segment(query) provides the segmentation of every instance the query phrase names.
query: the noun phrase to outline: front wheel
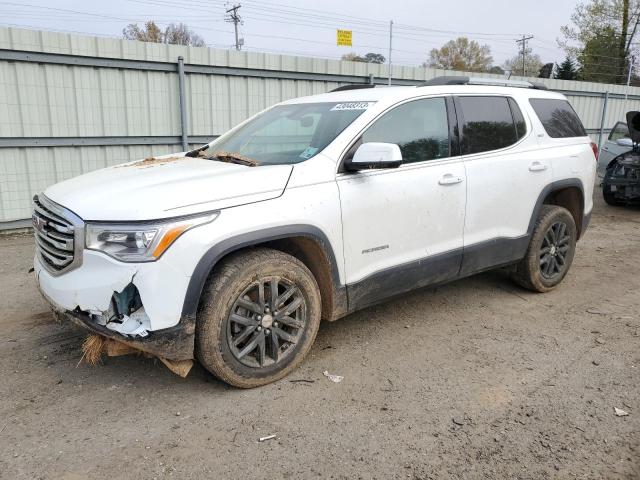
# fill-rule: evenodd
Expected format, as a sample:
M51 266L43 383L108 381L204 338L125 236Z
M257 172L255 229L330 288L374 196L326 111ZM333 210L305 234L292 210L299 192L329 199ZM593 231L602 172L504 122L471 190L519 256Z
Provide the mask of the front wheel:
M312 346L320 324L321 304L319 288L312 274L304 264L294 257L279 251L263 248L259 248L234 255L224 260L216 270L205 288L197 316L196 353L202 365L220 379L236 387L249 388L271 383L285 376L300 364Z
M512 278L519 285L530 290L543 293L552 290L563 280L571 265L574 256L577 237L577 231L573 217L568 210L562 207L550 205L543 205L534 229L526 255L517 265Z

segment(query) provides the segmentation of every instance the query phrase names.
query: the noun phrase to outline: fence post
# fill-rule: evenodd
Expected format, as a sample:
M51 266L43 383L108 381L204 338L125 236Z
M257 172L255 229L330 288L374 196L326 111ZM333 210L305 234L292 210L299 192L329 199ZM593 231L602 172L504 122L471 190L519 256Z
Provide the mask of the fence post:
M601 148L602 144L602 140L604 132L604 128L607 111L608 102L609 96L609 91L605 92L602 114L599 133L598 142L598 152L600 153Z
M369 85L373 85L374 83L374 76L371 72L369 75L368 73L368 78L367 82Z
M178 59L179 93L179 101L181 124L181 142L183 151L188 150L188 130L185 93L185 82L184 59L181 55Z

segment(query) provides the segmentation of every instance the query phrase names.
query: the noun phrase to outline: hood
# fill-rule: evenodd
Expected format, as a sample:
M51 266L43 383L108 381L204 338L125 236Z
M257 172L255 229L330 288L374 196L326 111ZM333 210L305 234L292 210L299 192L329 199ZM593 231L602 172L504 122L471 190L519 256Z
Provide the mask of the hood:
M160 219L209 211L275 198L283 193L293 167L289 165L279 165L251 167L218 161L180 156L155 157L94 171L62 182L47 188L43 193L51 200L71 210L85 220L106 221L120 221Z

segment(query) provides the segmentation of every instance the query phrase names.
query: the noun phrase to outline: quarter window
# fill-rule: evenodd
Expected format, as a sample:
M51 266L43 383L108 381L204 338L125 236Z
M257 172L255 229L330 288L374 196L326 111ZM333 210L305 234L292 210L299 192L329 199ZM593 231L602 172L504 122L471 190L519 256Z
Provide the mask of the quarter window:
M518 120L514 121L512 110L506 97L470 97L458 97L458 103L462 111L463 123L462 145L464 154L472 154L504 148L516 143L526 132L526 125L517 105L513 102L515 113L521 117L520 123L518 127Z
M398 144L401 150L404 163L410 163L450 157L449 131L445 98L430 98L412 101L399 106L385 114L372 125L362 136L362 143L379 142Z
M587 135L587 134L579 118L567 100L556 99L529 99L534 110L548 135L553 138L561 138L582 137Z
M523 115L517 103L514 99L510 98L508 100L512 113L514 122L516 127L516 132L518 140L519 140L525 136L527 131L526 128L526 123Z

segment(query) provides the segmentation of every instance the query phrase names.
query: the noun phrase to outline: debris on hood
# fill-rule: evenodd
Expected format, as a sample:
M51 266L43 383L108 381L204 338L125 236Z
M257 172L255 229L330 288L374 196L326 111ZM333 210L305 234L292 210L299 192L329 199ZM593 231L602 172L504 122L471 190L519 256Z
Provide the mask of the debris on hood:
M139 161L116 166L119 168L130 167L147 168L152 167L158 165L162 165L186 158L182 156L172 156L168 157L149 157Z

